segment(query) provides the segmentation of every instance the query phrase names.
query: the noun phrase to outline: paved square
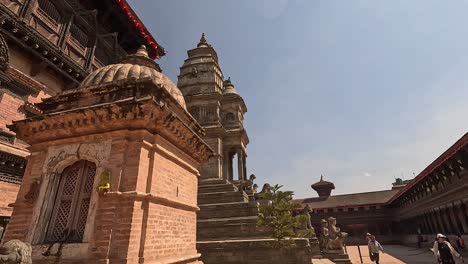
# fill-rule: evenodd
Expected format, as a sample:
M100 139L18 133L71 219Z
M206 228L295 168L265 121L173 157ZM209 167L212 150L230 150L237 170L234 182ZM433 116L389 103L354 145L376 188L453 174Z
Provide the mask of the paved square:
M384 245L385 254L380 254L380 264L399 264L403 263L418 264L426 264L435 263L434 256L432 252L429 248L414 248L396 245ZM348 246L347 248L349 256L352 262L357 264L361 263L359 256L358 250L357 246ZM368 250L366 246L360 246L363 261L362 264L367 264L374 263L370 261Z

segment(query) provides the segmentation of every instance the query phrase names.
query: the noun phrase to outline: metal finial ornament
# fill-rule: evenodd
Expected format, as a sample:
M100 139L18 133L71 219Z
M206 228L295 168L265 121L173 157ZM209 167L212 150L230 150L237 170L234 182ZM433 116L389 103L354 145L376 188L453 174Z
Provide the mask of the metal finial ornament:
M209 47L209 46L206 39L205 33L202 33L202 35L198 44L197 47Z
M147 49L145 45L141 45L138 50L137 49L136 55L140 56L149 57L148 54L148 53Z

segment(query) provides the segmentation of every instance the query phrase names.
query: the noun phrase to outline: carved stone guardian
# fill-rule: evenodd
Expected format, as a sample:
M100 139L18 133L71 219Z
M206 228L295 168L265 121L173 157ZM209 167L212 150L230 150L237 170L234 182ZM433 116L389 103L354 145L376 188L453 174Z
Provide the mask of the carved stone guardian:
M336 218L332 217L331 217L327 219L328 225L328 236L327 249L336 250L340 250L344 249L344 240L348 235L347 233L343 232L340 231L340 228L336 227Z
M321 227L320 228L321 230L319 238L319 242L320 248L322 251L327 248L329 233L328 226L328 222L324 219L322 219L320 223Z
M3 244L3 245L0 249L0 264L31 264L32 262L31 256L32 252L32 248L29 243L25 243L19 240L11 240Z

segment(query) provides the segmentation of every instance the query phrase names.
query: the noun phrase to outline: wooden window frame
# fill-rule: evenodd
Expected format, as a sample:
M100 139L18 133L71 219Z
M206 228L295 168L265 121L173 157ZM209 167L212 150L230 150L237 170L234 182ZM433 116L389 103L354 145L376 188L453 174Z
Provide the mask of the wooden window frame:
M85 160L80 160L64 169L61 175L54 201L54 207L49 221L45 238L46 243L64 242L65 243L81 243L83 239L85 229L88 216L94 181L96 174L96 165L92 162ZM60 215L63 209L61 204L65 201L70 201L70 208L66 217L66 223L62 227L58 227L58 223ZM73 193L66 194L64 189L71 179L70 173L77 170L76 179L73 185ZM57 234L60 230L61 234Z

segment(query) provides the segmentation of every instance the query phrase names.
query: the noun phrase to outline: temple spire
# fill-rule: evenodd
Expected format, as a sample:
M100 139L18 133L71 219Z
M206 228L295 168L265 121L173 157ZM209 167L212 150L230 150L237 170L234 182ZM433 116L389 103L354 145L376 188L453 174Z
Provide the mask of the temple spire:
M209 43L208 45L206 38L205 33L202 33L202 35L198 44L197 43L197 47L209 47Z

